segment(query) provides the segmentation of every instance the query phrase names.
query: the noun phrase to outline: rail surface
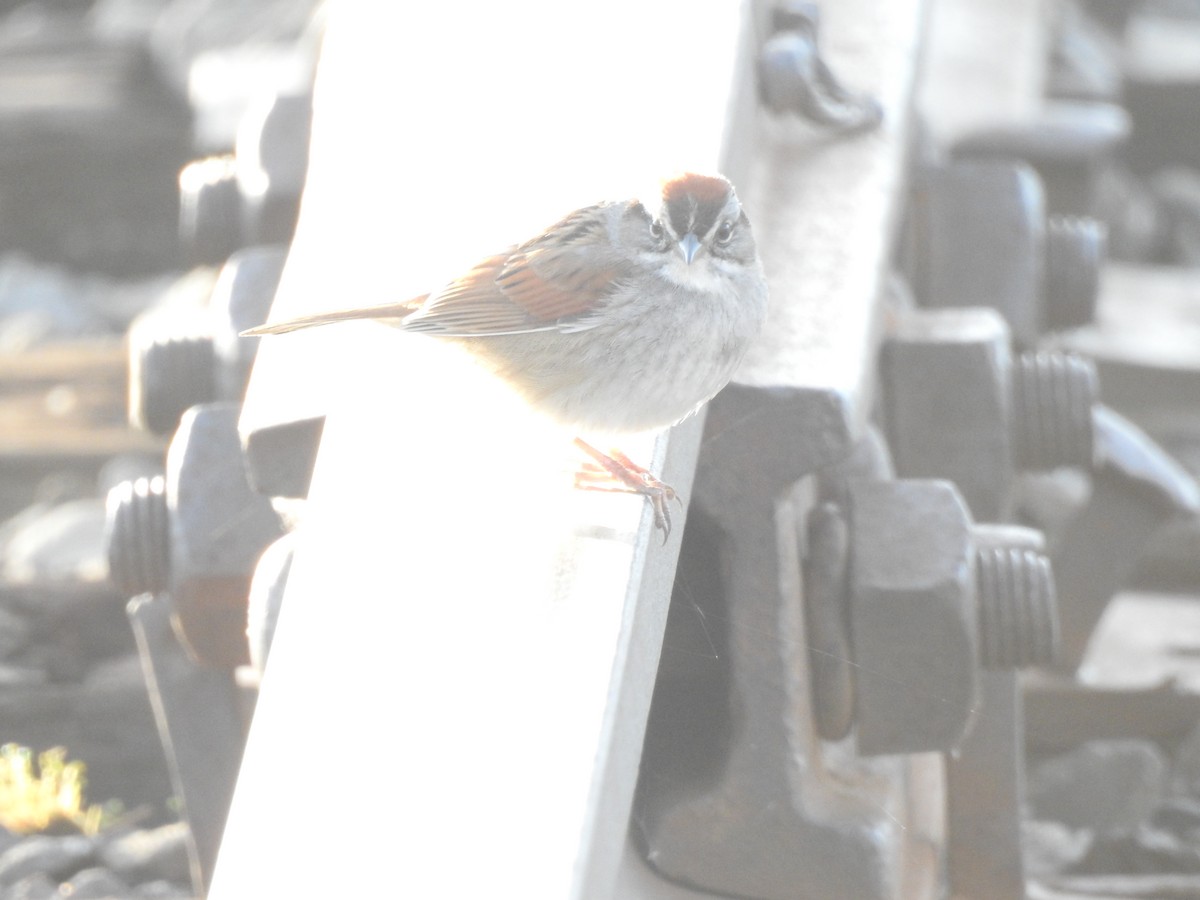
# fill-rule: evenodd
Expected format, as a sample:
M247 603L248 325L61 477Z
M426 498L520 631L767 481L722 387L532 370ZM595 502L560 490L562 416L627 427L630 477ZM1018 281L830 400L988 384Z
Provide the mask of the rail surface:
M243 434L285 423L326 417L295 562L216 872L212 896L350 895L371 890L378 874L351 861L395 858L398 878L424 896L488 896L502 883L529 897L657 897L690 895L650 872L627 849L627 830L682 528L664 546L639 499L572 491L570 438L549 430L449 348L379 326L355 323L263 342L242 418ZM779 472L844 459L868 434L887 274L906 178L911 101L923 18L921 3L857 0L824 9L821 44L847 82L878 97L886 115L881 131L838 137L791 118L767 115L758 102L754 58L769 28L771 3L706 6L669 2L606 4L581 20L558 3L530 2L513 9L389 8L350 2L334 10L318 78L310 170L299 228L272 316L416 296L489 251L538 230L568 210L682 168L719 169L734 179L752 217L773 290L770 324L734 381L753 397L786 396L804 445L769 449L762 466ZM936 779L936 757L853 764L864 794L827 821L820 809L846 773L813 744L809 797L814 834L852 831L873 846L881 828L894 840L879 862L888 891L932 896L937 874L930 851L938 792L934 783L928 811L909 806L909 785ZM710 474L708 487L692 484L705 420L700 415L659 438L624 447L634 458L650 458L686 499L703 490L715 504L741 473ZM769 608L798 584L795 557L765 559L775 585L760 595ZM316 784L340 783L336 798Z
M366 895L379 875L354 859L397 859L398 877L422 895L488 896L497 884L519 885L527 897L606 896L620 860L680 534L662 546L639 499L572 492L570 436L554 434L444 345L363 323L265 342L243 414L243 431L271 421L327 414L304 527L212 889L212 897ZM342 4L332 16L318 79L311 167L299 226L274 315L415 296L444 281L479 256L536 232L572 208L607 197L622 197L679 168L723 169L736 181L746 167L727 142L752 142L755 124L748 4L697 9L685 2L605 4L582 16L556 2L527 2L516 12L509 6ZM702 422L698 417L661 439L627 445L629 455L650 459L687 498Z

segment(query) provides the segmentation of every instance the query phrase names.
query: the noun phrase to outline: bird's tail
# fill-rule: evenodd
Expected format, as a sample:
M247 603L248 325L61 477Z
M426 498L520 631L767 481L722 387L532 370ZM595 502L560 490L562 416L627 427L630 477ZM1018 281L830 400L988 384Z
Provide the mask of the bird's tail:
M420 297L406 303L393 303L376 306L337 310L316 313L276 322L270 322L242 331L240 336L256 336L282 334L298 330L349 320L379 320L396 324L420 307L426 298Z

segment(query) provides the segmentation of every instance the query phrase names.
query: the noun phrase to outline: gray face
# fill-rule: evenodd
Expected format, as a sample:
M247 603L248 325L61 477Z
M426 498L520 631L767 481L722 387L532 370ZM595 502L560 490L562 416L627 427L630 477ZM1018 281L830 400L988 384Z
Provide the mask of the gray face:
M731 186L722 179L693 175L688 175L667 183L664 189L662 206L656 218L640 204L633 204L628 211L624 230L638 250L682 257L687 264L706 256L715 259L748 262L754 259L755 249L749 223ZM635 233L638 226L644 228L643 236Z

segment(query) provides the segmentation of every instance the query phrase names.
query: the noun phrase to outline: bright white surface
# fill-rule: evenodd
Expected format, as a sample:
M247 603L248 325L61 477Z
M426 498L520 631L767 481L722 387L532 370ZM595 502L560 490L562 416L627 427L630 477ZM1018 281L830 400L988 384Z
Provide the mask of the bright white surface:
M638 498L573 492L570 439L542 423L445 344L359 322L265 341L247 406L260 415L331 409L296 558L212 891L213 898L396 896L553 898L605 896L619 860L678 539L663 550ZM737 4L699 8L686 2L622 2L582 7L545 1L499 5L345 3L335 6L318 85L310 183L275 315L411 297L444 282L477 257L538 230L580 204L624 195L682 167L717 168L739 13ZM674 432L665 478L686 494L700 425L695 419ZM663 450L648 437L622 446L642 463Z
M316 110L326 137L313 141L313 169L337 170L342 189L363 191L344 203L374 219L370 230L343 221L337 228L352 228L362 254L393 260L395 270L387 283L356 279L353 272L337 272L342 292L328 297L308 290L303 308L405 299L440 285L488 253L535 234L578 206L657 190L658 178L686 168L715 169L720 149L727 92L728 60L737 32L738 4L723 4L699 13L693 4L672 0L580 6L549 0L523 0L518 4L410 4L346 3L336 10L324 50L328 59L344 58L357 67L352 95L328 81L317 89ZM707 53L715 54L713 67L696 62ZM358 135L351 148L343 136Z
M841 396L849 423L857 434L865 428L873 403L875 352L882 328L880 296L884 293L899 214L907 187L913 84L922 43L922 0L844 0L821 6L821 53L846 87L872 95L886 111L880 128L856 135L835 135L790 116L771 118L764 129L749 196L759 213L753 221L771 289L771 305L762 338L753 346L735 381L762 386L787 385Z

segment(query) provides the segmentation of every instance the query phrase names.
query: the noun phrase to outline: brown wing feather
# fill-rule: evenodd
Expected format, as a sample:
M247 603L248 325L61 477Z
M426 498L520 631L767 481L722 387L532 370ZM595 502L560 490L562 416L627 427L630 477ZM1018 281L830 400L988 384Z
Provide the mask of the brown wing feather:
M487 335L548 330L577 321L601 306L618 272L607 263L597 263L608 255L597 251L595 232L605 226L595 207L575 212L532 241L482 262L466 275L430 296L421 309L403 322L406 330L459 335Z
M618 273L605 258L610 257L597 242L597 231L603 232L604 222L597 206L576 211L533 240L480 261L467 273L435 293L404 303L324 312L249 329L244 335L278 334L350 319L399 319L404 330L456 336L505 334L549 330L571 323L580 328L579 320L600 307Z

